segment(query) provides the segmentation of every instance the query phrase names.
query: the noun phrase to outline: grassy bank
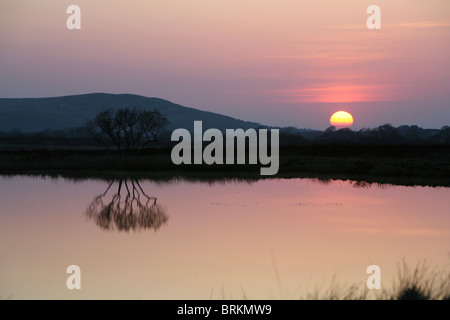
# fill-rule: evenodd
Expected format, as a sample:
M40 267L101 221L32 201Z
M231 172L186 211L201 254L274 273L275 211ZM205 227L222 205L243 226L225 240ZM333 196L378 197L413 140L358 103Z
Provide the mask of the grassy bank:
M319 289L312 293L303 298L309 299L330 300L364 300L368 299L385 300L450 300L450 265L436 266L432 267L426 260L419 260L416 265L411 268L403 259L398 265L397 276L386 285L384 281L382 282L381 289L368 290L365 283L357 285L341 285L334 278L328 287L322 290Z
M439 146L368 146L317 145L301 147L286 147L280 149L280 160L279 173L274 177L287 178L296 178L347 179L372 183L384 183L408 185L450 186L450 147ZM170 158L171 149L150 149L132 153L122 154L113 151L93 150L28 150L0 151L0 172L5 175L14 174L59 175L70 177L92 177L109 179L114 176L123 175L139 178L170 179L172 177L182 177L194 179L211 179L234 178L251 179L270 178L274 176L260 176L260 165L174 165Z
M432 266L425 260L420 260L412 267L405 262L405 260L401 260L397 265L397 272L393 278L388 279L381 277L380 289L368 289L365 281L360 283L349 284L341 282L336 275L330 280L317 285L315 289L308 289L308 293L293 293L282 287L281 283L278 283L280 292L276 297L270 299L293 300L446 300L450 300L450 264L439 265ZM246 293L245 288L241 288L243 294L235 296L226 294L226 290L222 287L222 291L217 296L210 296L210 299L221 299L226 300L241 299L248 300L253 298Z

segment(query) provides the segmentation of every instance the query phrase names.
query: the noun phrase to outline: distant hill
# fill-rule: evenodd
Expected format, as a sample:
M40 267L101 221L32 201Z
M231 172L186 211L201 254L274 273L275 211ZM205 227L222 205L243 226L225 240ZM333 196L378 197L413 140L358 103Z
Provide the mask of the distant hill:
M89 94L44 98L20 98L14 99L0 98L0 145L23 145L27 144L41 146L45 144L53 145L57 142L52 138L65 139L80 138L92 140L84 125L87 120L91 119L98 113L107 109L115 109L127 107L138 107L151 110L156 109L166 116L170 122L166 132L160 135L159 142L170 141L170 132L177 128L185 128L192 131L194 120L203 120L203 130L210 128L216 128L220 130L241 128L245 130L249 128L257 128L280 129L280 146L292 146L316 144L388 145L450 145L450 127L446 126L440 129L424 129L414 125L404 125L396 128L388 123L372 129L366 128L354 131L348 128L339 130L331 126L324 131L307 129L301 129L294 127L272 127L233 118L228 116L187 107L161 99L128 94L93 93ZM88 140L69 142L73 144L88 144ZM61 141L61 145L68 145L67 141Z
M244 121L212 112L203 111L176 104L166 100L129 94L92 93L88 94L46 98L0 98L0 131L18 130L22 132L36 132L46 130L61 130L83 126L85 121L93 117L101 111L108 109L115 109L123 107L139 107L145 109L157 109L169 119L170 123L168 129L182 128L191 129L195 120L202 120L204 130L208 128L216 128L222 130L229 128L256 128L262 125L258 123Z

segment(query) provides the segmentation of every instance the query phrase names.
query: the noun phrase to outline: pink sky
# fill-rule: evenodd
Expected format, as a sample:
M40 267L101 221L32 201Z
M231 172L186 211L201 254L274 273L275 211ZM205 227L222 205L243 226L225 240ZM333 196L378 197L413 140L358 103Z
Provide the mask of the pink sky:
M219 1L197 0L150 1L136 0L114 0L37 1L11 0L0 2L0 97L43 97L95 92L132 93L161 98L188 106L272 125L286 125L325 129L332 112L342 109L351 112L355 119L355 128L371 127L386 123L397 125L412 124L438 128L450 122L450 2L446 0L419 1L415 0L375 1L347 0L340 1L236 0ZM66 7L75 3L81 7L81 30L71 31L66 28ZM381 7L381 30L367 30L366 25L366 7L375 3Z

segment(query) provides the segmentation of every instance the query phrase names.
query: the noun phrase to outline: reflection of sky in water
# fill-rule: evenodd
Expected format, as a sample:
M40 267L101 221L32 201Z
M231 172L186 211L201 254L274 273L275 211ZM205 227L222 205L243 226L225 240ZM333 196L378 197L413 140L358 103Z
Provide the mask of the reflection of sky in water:
M0 297L25 298L124 298L172 299L195 298L203 299L228 297L241 298L243 290L247 297L255 299L296 298L330 282L335 274L337 282L364 284L367 277L365 271L368 265L378 264L382 271L382 285L394 276L401 258L414 265L417 260L425 258L433 265L447 263L450 239L450 217L448 213L450 189L421 187L356 188L347 182L336 181L326 185L308 180L267 180L250 183L204 184L183 182L168 184L140 181L142 188L150 197L154 196L169 218L157 231L153 229L130 232L104 231L84 214L95 197L106 191L108 183L100 181L73 182L16 177L1 178L0 189ZM79 264L82 274L82 291L68 291L65 286L67 265ZM274 261L280 278L281 294L274 266Z

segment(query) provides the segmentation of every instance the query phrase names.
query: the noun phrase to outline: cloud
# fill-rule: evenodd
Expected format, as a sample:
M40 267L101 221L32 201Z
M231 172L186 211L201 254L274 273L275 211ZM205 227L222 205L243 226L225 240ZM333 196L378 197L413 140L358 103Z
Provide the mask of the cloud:
M316 86L299 88L295 89L288 89L281 92L282 95L298 101L307 102L344 102L367 101L374 101L379 100L384 96L380 93L385 89L382 85L377 85L369 84L365 85L353 84L338 84L326 83Z
M450 27L450 22L446 21L417 21L411 22L389 23L383 23L382 19L381 27L382 29L393 28L399 28L397 27L406 28L446 28ZM339 25L326 26L325 28L333 29L346 30L367 30L366 23L357 24Z
M400 27L419 28L427 28L446 27L450 27L450 22L434 21L418 21L420 22L415 22L401 23L389 25L388 26L396 27Z
M357 24L339 25L324 26L324 28L332 29L349 30L366 30L367 28L365 21L364 23Z

